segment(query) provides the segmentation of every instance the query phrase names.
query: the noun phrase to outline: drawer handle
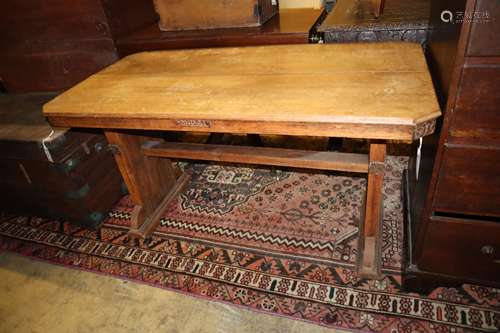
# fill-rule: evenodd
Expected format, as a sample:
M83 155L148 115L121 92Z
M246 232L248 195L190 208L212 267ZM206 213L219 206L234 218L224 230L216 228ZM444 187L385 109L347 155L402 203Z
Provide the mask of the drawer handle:
M493 246L487 245L486 245L481 248L481 253L485 255L492 255L494 253L494 249Z

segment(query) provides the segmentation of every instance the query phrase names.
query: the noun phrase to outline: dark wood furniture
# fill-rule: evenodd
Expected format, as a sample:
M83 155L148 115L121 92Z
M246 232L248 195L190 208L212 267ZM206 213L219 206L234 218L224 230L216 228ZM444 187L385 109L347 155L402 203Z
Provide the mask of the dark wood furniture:
M259 27L213 29L169 32L161 31L158 27L157 22L153 22L127 35L117 38L116 46L120 56L124 56L143 51L147 51L171 49L215 47L231 46L286 44L302 44L307 43L311 40L317 41L316 32L316 26L327 13L323 9L283 9L263 25Z
M409 175L408 201L409 207L409 260L405 278L405 286L409 289L431 289L440 284L458 285L467 282L498 286L500 282L500 98L499 90L500 84L500 7L497 1L479 0L462 1L435 1L432 10L433 28L429 40L429 61L445 110L445 115L440 137L424 138L419 179L415 179L415 168ZM453 14L442 19L441 14L445 10Z
M80 81L92 73L108 65L117 60L112 38L108 31L106 17L102 11L99 1L69 1L71 5L65 0L31 0L27 1L5 0L2 4L2 18L0 22L0 77L7 91L14 92L57 91L68 87Z
M51 91L60 91L68 88L99 70L118 60L115 44L115 40L134 31L158 20L151 0L2 0L2 18L0 22L0 81L8 92L13 93Z
M42 105L54 97L54 94L23 94L19 95L0 95L0 210L58 219L89 228L97 228L107 216L108 212L124 194L121 177L111 153L106 149L107 143L102 133L71 131L66 128L52 128L42 114Z
M318 29L324 36L326 42L336 43L341 42L376 42L392 40L416 42L423 43L427 37L430 5L431 0L338 0L336 4ZM379 10L383 7L383 11Z
M380 276L380 225L382 201L382 185L385 169L386 139L414 140L433 132L436 119L440 113L421 47L417 44L403 43L351 44L297 45L148 52L129 56L77 85L44 106L44 113L52 124L62 126L104 128L108 141L117 149L116 160L136 206L132 214L130 236L148 237L159 223L160 215L168 203L189 179L172 166L168 158L177 157L223 161L292 166L368 173L368 179L365 214L360 240L359 271L364 276ZM329 152L308 152L267 148L217 146L206 152L198 145L165 143L130 130L161 130L292 135L330 136L372 139L369 156ZM325 66L325 58L337 60ZM269 61L279 55L279 62Z

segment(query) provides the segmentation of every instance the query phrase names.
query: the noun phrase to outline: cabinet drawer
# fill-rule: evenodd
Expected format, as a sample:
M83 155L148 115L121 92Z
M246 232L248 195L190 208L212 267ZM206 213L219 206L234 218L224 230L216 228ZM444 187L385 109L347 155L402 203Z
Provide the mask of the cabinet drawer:
M417 261L419 269L438 273L487 281L497 281L500 276L500 223L446 218L440 217L430 217L421 254Z
M478 0L473 15L475 15L474 22L471 28L471 35L469 39L468 54L470 56L500 56L500 43L498 43L498 37L500 34L500 6L498 1L490 0ZM471 13L467 13L466 14L471 15Z
M500 174L499 170L500 162L500 149L494 148L463 147L459 146L455 147L447 146L444 152L442 165L438 180L433 204L434 210L438 211L459 213L472 215L491 216L500 216Z
M469 64L463 70L461 87L453 113L450 125L450 135L453 137L464 138L471 143L478 142L496 142L500 143L500 95L498 90L500 86L500 63L492 62L481 60L484 63L478 64Z

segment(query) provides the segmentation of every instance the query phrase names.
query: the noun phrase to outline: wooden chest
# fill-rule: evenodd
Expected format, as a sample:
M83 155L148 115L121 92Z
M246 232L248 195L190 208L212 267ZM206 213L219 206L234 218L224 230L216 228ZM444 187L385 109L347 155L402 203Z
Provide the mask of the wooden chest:
M178 0L174 1L168 0L153 0L155 5L156 10L160 17L160 29L165 31L180 30L210 29L215 28L244 27L260 26L278 12L277 1L271 0L232 0L228 1L212 0Z
M107 213L123 194L122 180L111 153L106 149L107 142L103 135L97 132L82 132L50 127L41 113L41 105L54 96L45 94L26 94L14 96L0 95L0 209L64 220L84 227L95 228L101 224Z

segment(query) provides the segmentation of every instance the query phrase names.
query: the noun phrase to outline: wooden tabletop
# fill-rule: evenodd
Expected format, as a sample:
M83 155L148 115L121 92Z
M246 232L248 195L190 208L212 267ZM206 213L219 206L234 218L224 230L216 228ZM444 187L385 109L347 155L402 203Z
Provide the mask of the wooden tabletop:
M440 112L431 80L420 44L395 43L290 45L147 52L129 56L82 82L45 105L44 113L54 125L84 127L204 131L239 133L306 135L410 140L430 133Z

